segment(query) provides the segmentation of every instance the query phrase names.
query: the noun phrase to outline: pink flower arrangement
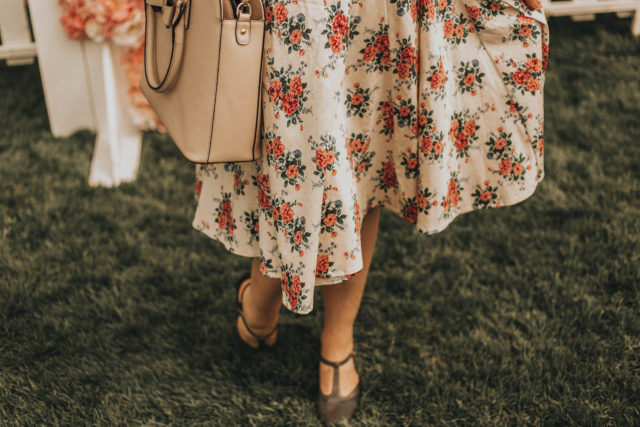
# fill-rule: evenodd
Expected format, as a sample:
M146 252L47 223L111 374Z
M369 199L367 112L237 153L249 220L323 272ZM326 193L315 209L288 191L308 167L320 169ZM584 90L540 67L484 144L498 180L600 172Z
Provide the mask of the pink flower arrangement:
M65 31L70 38L76 40L90 39L98 43L109 40L124 49L120 62L124 68L129 84L127 94L132 108L133 118L137 126L143 129L155 129L167 132L139 89L140 78L142 71L144 51L144 0L57 0L62 8L62 15L60 19Z
M144 35L144 15L143 10L144 0L58 0L63 10L61 22L67 33L72 39L81 40L88 38L98 43L110 39L118 45L128 47L137 47L142 43Z

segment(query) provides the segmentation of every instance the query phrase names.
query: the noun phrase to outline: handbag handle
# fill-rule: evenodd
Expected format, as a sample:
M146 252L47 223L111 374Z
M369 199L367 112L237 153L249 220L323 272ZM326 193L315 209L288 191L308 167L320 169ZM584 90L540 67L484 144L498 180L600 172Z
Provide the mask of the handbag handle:
M176 80L182 59L185 32L189 24L190 0L145 0L145 36L144 65L145 77L150 88L158 92L162 92L170 88ZM172 38L171 54L168 67L160 80L157 71L155 38L156 32L156 18L152 14L162 12L162 20L166 28L171 28ZM178 25L183 18L183 25Z

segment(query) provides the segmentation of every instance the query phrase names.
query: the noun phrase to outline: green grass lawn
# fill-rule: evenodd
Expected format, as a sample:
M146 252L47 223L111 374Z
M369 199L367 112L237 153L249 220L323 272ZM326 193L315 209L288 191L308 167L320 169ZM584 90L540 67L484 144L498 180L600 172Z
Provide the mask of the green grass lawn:
M364 389L355 425L639 425L640 417L640 41L629 34L630 20L602 14L595 22L573 23L569 18L550 18L551 42L545 97L545 177L532 197L516 206L464 214L442 232L431 236L412 233L412 226L388 210L383 211L377 250L356 328L357 364ZM0 78L0 425L142 424L295 425L319 424L315 407L322 299L316 291L316 310L304 317L282 310L278 349L271 358L240 356L232 338L235 314L233 281L249 266L249 259L235 256L190 226L194 211L194 168L165 135L145 133L138 181L112 189L90 189L87 182L95 135L85 130L61 141L50 135L37 65L10 68L1 63Z

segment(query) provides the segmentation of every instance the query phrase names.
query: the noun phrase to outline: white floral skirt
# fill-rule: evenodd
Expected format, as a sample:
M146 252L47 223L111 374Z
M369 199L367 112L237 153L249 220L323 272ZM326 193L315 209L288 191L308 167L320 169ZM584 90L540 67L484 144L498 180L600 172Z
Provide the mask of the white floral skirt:
M256 161L196 166L196 199L198 203L192 225L234 253L249 257L260 257L262 274L281 279L283 303L290 311L305 315L313 309L314 286L341 283L362 269L360 230L365 213L379 205L392 210L425 234L439 233L458 215L474 210L513 205L531 196L543 175L543 90L550 38L543 10L532 10L518 0L266 0L267 20L264 55L262 157Z

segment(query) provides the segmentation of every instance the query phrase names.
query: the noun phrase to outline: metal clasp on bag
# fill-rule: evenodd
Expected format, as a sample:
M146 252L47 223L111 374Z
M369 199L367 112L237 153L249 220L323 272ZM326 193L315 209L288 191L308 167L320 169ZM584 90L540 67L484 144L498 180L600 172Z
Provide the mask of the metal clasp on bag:
M236 39L237 43L241 45L245 45L249 44L250 40L251 18L251 11L252 13L251 5L248 0L242 0L242 2L237 5L236 10Z
M237 5L236 10L236 16L238 17L240 16L240 12L242 8L245 8L245 12L250 16L252 12L251 4L247 0L243 0Z

